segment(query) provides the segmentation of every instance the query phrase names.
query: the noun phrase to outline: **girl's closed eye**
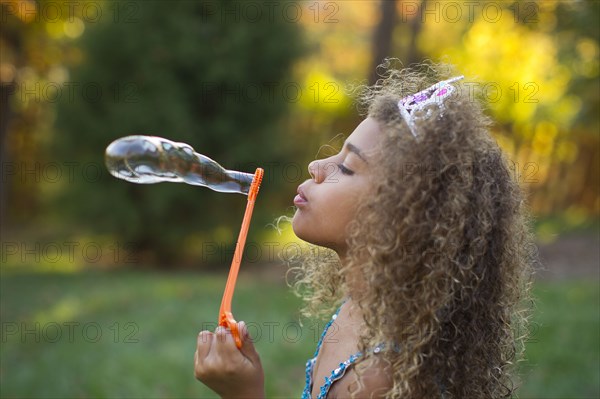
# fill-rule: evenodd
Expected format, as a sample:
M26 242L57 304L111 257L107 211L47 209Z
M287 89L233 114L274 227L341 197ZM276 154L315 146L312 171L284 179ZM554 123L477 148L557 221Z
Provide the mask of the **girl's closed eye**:
M342 164L337 164L338 167L342 173L342 174L349 175L349 176L354 175L355 172L349 169Z

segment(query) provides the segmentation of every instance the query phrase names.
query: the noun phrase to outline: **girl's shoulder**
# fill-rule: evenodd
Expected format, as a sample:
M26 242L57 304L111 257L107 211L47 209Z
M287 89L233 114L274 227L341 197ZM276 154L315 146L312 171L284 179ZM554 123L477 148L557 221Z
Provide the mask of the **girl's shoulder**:
M352 392L356 398L373 398L371 399L385 398L385 394L393 388L393 382L391 368L380 356L374 356L366 360L367 365L361 368L360 384L358 375L354 367L350 369L342 379L333 385L328 398L349 398Z
M390 365L378 353L388 349L385 345L379 345L369 351L374 356L369 356L360 367L361 371L360 382L354 364L348 364L344 376L332 384L327 398L350 398L350 392L354 392L354 398L384 398L386 392L392 388L393 383ZM338 340L335 350L329 352L338 362L342 358L348 358L348 353L352 354L349 359L359 360L364 354L358 352L357 342L360 330L364 325L356 306L349 299L343 303L341 311L337 311L334 323L338 329L336 333Z

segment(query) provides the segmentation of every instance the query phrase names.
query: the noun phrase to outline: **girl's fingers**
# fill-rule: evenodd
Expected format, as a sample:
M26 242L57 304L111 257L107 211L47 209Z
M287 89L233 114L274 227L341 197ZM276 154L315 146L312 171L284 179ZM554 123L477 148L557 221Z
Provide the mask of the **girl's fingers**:
M206 375L207 369L207 359L212 347L213 339L214 334L209 331L203 331L199 333L197 340L197 347L194 358L194 364L195 376L197 380L203 381L203 379Z
M239 352L236 346L232 335L230 330L222 326L218 326L215 331L214 350L217 356L223 359L230 359L235 357L237 352Z
M197 359L201 361L207 357L212 347L213 339L214 334L209 331L201 331L198 336L197 341Z
M244 322L238 322L238 329L242 343L242 348L238 349L236 345L231 331L227 328L220 326L215 330L213 344L211 348L210 356L225 362L234 364L241 361L245 360L252 364L255 368L260 365L260 358L248 333L248 329Z

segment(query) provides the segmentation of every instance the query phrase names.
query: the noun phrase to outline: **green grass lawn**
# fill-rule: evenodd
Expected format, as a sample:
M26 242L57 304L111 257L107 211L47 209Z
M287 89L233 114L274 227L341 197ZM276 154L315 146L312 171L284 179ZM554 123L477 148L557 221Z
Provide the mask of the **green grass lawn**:
M527 346L527 360L523 366L523 385L519 396L523 398L600 398L600 301L598 280L593 279L583 281L573 281L538 283L534 290L537 302L531 330L531 337Z
M138 272L88 273L77 274L1 274L1 314L0 388L2 397L84 398L88 397L123 398L208 398L217 396L193 378L193 358L197 333L204 327L214 328L226 276L213 274ZM538 283L535 292L539 300L535 319L537 327L528 348L529 362L523 366L526 372L520 398L599 398L599 299L597 282L575 281L558 283ZM268 397L299 397L304 383L304 363L312 353L324 323L299 323L299 302L284 285L273 280L263 281L247 272L240 276L234 300L234 316L248 323L265 368Z

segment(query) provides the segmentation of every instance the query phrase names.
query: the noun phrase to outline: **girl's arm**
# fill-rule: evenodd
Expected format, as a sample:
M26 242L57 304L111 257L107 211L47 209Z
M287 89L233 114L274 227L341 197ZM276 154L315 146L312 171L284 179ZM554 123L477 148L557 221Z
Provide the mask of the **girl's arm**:
M198 334L197 349L195 355L195 377L217 393L224 399L247 398L264 399L264 375L260 359L250 338L244 322L238 322L238 328L243 340L241 349L237 348L229 330L219 326L214 333L209 331L203 331Z

